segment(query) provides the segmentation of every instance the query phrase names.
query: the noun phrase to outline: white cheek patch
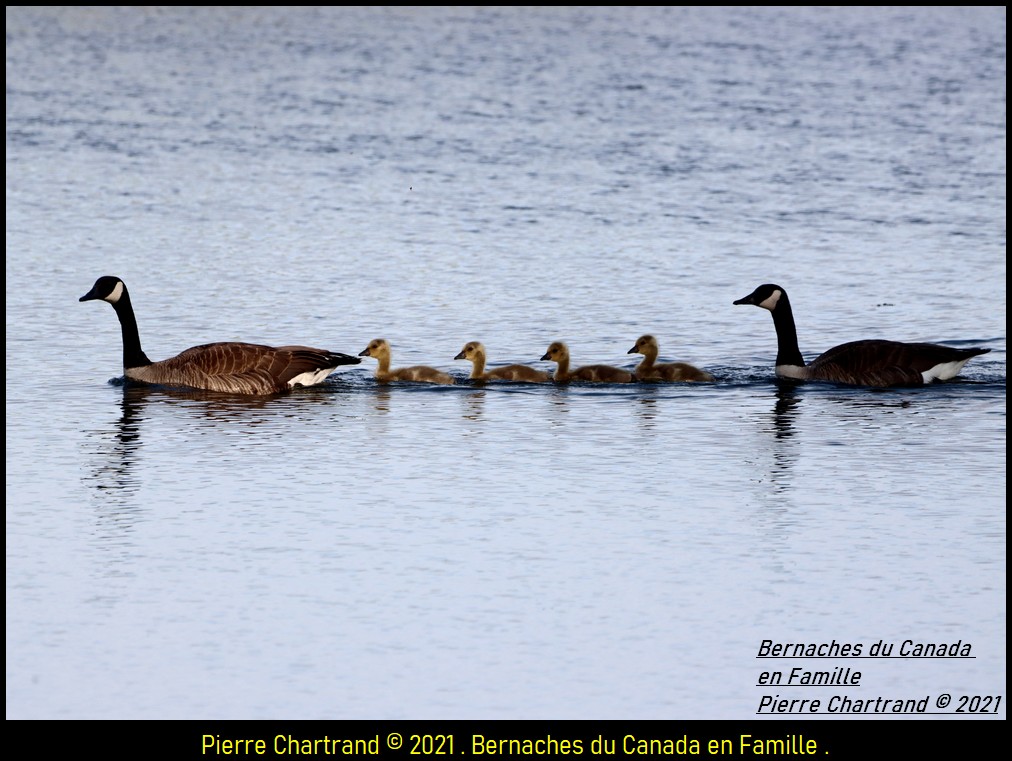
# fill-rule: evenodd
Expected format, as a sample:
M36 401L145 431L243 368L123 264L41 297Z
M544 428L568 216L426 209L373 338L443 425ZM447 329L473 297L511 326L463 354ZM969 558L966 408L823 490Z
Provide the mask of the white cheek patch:
M759 306L772 312L776 306L782 294L782 290L776 289L770 296L758 305Z
M124 286L122 282L118 281L116 285L112 291L104 300L112 304L114 304L118 302L122 295Z

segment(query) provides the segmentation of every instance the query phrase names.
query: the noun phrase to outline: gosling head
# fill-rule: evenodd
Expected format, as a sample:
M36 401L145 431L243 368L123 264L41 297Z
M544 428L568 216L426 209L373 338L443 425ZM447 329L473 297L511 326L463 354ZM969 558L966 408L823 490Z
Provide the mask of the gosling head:
M470 341L463 348L453 359L457 360L465 359L473 361L480 356L485 356L485 348L479 341Z
M652 350L655 354L658 350L658 343L655 337L651 335L644 335L637 339L634 346L626 354L632 354L636 353L645 355Z
M389 358L390 354L390 346L386 339L379 338L371 341L369 344L358 356L363 357L372 357L378 359L385 357Z
M558 362L562 359L568 357L568 349L565 343L561 342L553 342L548 348L547 352L540 358L543 360Z

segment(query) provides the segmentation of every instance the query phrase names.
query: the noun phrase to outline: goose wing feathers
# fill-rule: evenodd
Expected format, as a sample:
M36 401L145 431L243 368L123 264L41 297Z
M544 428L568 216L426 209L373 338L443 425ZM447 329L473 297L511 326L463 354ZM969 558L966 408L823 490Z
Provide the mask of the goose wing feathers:
M200 345L186 350L175 357L128 371L128 376L138 380L161 384L186 386L221 392L251 394L270 394L287 390L293 380L306 373L315 374L346 364L357 364L359 360L348 355L302 346L287 346L277 347L237 342L225 342Z
M981 348L962 349L927 343L907 343L884 340L864 340L842 344L827 351L811 362L808 367L811 377L844 383L873 386L920 385L926 382L924 374L941 365L964 363L971 358L989 351Z

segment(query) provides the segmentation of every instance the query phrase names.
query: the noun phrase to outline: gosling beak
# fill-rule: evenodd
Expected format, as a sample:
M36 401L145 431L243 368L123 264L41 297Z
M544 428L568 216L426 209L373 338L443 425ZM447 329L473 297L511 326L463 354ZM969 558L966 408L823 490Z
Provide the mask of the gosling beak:
M368 347L358 354L359 357L364 357L371 356Z
M465 353L466 352L462 351L461 352L457 354L454 358L456 360L465 359Z
M627 353L627 354L631 354L636 353L636 346L633 346Z
M540 359L543 361L549 360L550 359L550 355L549 353L545 353Z

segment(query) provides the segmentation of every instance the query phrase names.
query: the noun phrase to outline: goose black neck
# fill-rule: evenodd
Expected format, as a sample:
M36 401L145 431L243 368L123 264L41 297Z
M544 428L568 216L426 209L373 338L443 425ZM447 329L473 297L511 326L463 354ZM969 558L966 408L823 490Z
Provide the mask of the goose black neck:
M778 352L775 365L779 366L784 365L804 367L805 363L799 348L795 323L791 306L786 292L781 291L781 295L772 312L773 318L778 340Z
M137 323L128 292L124 289L121 297L112 305L118 316L121 325L123 346L123 361L124 369L146 366L152 363L142 350Z

